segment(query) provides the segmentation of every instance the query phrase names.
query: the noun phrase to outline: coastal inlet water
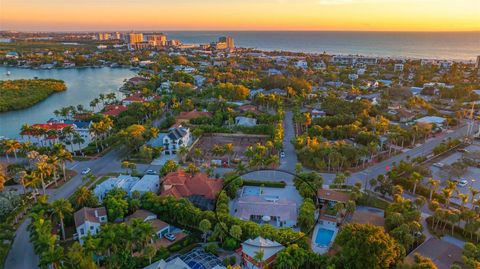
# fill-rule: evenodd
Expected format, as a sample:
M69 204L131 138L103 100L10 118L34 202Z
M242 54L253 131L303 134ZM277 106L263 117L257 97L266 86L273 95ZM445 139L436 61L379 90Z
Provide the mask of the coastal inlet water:
M228 35L233 37L237 46L271 51L276 50L312 53L348 54L387 57L400 58L448 59L453 60L474 60L480 53L480 32L351 32L319 31L246 31L222 32L218 31L212 32L173 32L166 32L169 39L178 39L185 43L201 44L217 41L219 36Z
M62 107L81 104L87 109L90 109L89 104L91 100L97 97L101 93L105 93L116 92L117 98L123 95L118 90L123 85L123 81L136 75L136 73L128 69L114 68L98 68L64 69L39 70L15 68L0 66L0 80L31 79L35 77L42 78L51 78L64 80L68 89L63 92L54 94L33 106L25 109L0 113L0 136L4 136L10 138L18 138L20 129L23 124L43 123L55 116L53 111ZM8 70L11 74L7 75Z

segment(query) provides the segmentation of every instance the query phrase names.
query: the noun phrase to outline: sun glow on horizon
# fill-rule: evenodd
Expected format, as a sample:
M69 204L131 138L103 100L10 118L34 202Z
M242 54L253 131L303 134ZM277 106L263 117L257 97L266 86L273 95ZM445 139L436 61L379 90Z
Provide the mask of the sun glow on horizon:
M86 0L79 1L51 0L46 1L30 0L0 0L0 30L9 30L57 31L66 30L234 30L320 30L343 31L480 31L480 1L476 0L308 0L232 0L228 1L216 0L176 0L175 2L163 0Z

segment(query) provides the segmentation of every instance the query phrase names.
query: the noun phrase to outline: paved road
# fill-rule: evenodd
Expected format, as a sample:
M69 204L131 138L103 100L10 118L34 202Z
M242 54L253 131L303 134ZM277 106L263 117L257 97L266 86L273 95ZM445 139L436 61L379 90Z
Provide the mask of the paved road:
M117 150L113 150L105 155L104 157L88 161L71 163L67 168L77 171L79 174L57 189L47 190L49 196L49 200L52 201L61 198L67 198L73 194L75 190L87 182L82 179L81 170L90 167L94 175L99 175L111 172L120 172L124 170L121 167L120 160L121 152ZM16 235L11 249L5 261L4 268L9 269L29 269L38 268L39 259L35 253L32 245L29 240L29 234L27 230L27 227L30 222L29 218L19 226L16 232Z
M288 171L295 174L295 166L297 162L297 158L295 149L291 141L291 140L295 138L295 133L293 119L293 113L290 111L286 111L284 121L284 130L283 149L285 153L285 158L281 158L280 163L280 169Z
M366 180L376 177L381 174L386 174L386 166L392 167L394 163L398 163L402 160L406 160L408 158L412 159L421 156L426 156L430 154L436 146L442 142L443 140L459 138L465 135L467 131L467 126L463 126L453 131L453 132L444 134L438 137L432 138L428 140L423 144L406 152L393 156L390 158L372 166L360 172L354 173L348 178L348 184L353 184L358 181L361 181L364 185Z

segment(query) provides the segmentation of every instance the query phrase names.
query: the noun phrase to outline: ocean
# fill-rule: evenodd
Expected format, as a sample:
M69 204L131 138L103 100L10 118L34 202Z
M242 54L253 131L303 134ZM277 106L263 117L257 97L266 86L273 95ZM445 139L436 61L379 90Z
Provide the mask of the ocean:
M178 39L185 43L201 44L216 41L220 36L229 35L234 38L237 47L252 48L269 51L278 50L311 53L348 54L357 55L402 58L433 59L472 61L480 54L480 32L343 32L321 31L236 31L232 32L224 31L194 31L170 32L166 32L169 39Z

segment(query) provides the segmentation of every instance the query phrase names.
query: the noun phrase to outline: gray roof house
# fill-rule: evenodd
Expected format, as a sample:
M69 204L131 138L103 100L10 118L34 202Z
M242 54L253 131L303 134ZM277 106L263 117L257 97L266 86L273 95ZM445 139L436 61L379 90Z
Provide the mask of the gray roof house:
M256 126L257 119L253 118L239 116L235 118L235 124L239 126L251 127Z

